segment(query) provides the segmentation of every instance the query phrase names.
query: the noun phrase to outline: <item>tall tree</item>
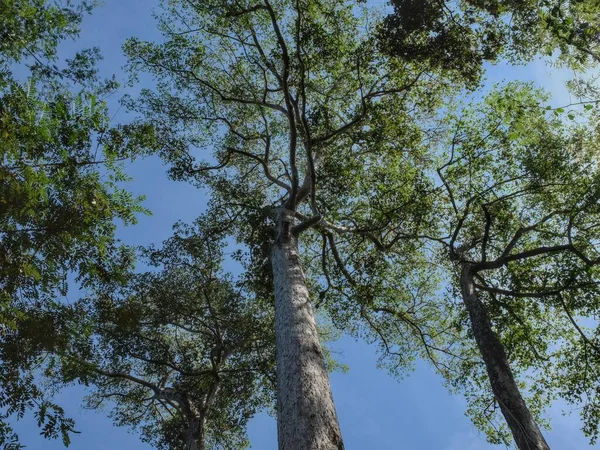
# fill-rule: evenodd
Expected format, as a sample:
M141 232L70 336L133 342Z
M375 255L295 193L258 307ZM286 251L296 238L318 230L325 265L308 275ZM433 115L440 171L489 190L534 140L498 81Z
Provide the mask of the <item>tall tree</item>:
M249 246L257 264L270 265L275 301L275 322L277 349L277 407L279 446L283 449L342 449L343 445L299 249L317 244L321 256L334 259L335 271L352 270L351 249L338 247L336 240L355 235L364 247L384 248L401 244L396 235L419 227L419 215L427 208L419 200L424 158L417 124L448 93L449 83L425 63L387 59L380 54L372 35L379 16L366 6L352 2L292 1L230 2L214 1L170 1L159 24L165 39L162 45L130 40L125 47L130 58L132 74L149 70L157 79L157 90L143 92L141 98L130 105L154 126L157 143L164 158L172 164L171 176L212 188L212 208L218 212L239 241ZM214 150L212 158L200 154L203 149ZM327 267L317 276L328 277Z
M553 398L559 393L560 387L548 381L553 367L564 366L569 357L560 349L586 338L574 318L593 316L598 306L594 298L598 288L596 276L598 260L597 240L599 175L596 169L596 129L588 120L596 121L595 114L580 123L565 124L559 113L553 114L541 105L548 99L529 87L511 84L504 91L491 93L484 103L471 110L464 109L450 120L452 131L445 143L448 148L445 162L437 171L443 194L440 207L444 229L437 240L453 274L451 282L459 294L470 321L469 332L477 343L493 395L492 404L498 404L519 449L549 449L536 421L544 399ZM517 374L533 379L530 389L535 398L534 409L525 404ZM481 378L476 375L483 367L463 364L463 373L453 379L459 385ZM594 346L588 339L586 345Z
M39 307L66 289L68 274L74 274L82 284L90 284L99 279L117 278L130 265L131 252L114 240L115 218L130 224L135 221L135 213L141 211L138 201L117 185L125 178L116 161L133 154L121 129L110 129L106 106L102 99L116 87L113 80L103 81L98 77L95 67L99 54L97 49L83 50L61 64L57 55L57 47L64 39L77 37L79 24L91 8L91 3L83 1L74 4L42 0L1 0L0 5L0 182L0 322L5 332L13 330L24 309L33 304ZM34 367L33 356L2 355L4 363L0 367L2 416L0 444L18 446L3 419L14 413L20 416L36 404L42 432L50 437L61 433L66 443L72 424L64 419L62 410L45 399L28 372Z
M151 271L135 275L126 286L112 293L103 291L70 307L63 307L54 319L69 331L71 344L56 351L58 378L64 382L75 380L93 385L94 389L88 397L88 407L97 408L110 401L113 406L112 416L118 425L141 428L142 439L164 450L243 449L249 445L245 432L247 421L259 410L270 407L275 380L274 367L273 310L271 302L248 291L245 279L236 280L221 270L224 242L211 228L197 231L192 227L179 225L176 234L160 249L150 248L143 251L149 259Z

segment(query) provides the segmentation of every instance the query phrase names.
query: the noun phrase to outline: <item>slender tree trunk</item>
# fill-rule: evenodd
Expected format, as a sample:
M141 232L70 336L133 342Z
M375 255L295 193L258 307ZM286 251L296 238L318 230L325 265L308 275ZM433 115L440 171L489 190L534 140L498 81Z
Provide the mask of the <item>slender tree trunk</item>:
M498 337L493 330L489 316L485 306L479 299L475 290L473 282L473 275L469 266L463 266L461 274L461 290L464 303L469 313L474 336L485 364L493 392L500 405L501 410L510 428L519 450L549 450L549 447L522 396L513 375L503 346Z
M299 257L297 241L290 231L292 219L282 211L277 222L276 238L271 250L271 255L274 279L275 303L277 390L277 414L279 450L344 450L343 443L318 334L315 319Z

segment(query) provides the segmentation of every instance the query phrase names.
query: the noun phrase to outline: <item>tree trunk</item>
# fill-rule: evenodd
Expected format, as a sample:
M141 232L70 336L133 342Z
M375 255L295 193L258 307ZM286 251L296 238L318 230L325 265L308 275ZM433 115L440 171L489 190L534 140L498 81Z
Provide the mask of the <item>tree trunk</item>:
M279 450L343 450L344 447L322 352L317 331L315 319L299 257L297 241L290 231L292 220L283 210L278 218L276 238L271 250L275 296L276 355L277 381L277 414Z
M504 417L510 428L519 450L549 450L549 447L522 396L513 375L503 346L498 337L493 330L489 316L485 306L479 299L475 290L473 282L473 274L468 266L463 266L461 273L461 290L464 303L469 313L474 336L486 367L493 393L498 401Z
M206 441L205 430L205 421L203 416L199 421L197 430L196 434L197 444L197 450L205 450Z
M205 444L204 417L202 416L200 417L196 417L192 419L187 419L189 420L185 440L186 440L185 447L186 450L205 450Z

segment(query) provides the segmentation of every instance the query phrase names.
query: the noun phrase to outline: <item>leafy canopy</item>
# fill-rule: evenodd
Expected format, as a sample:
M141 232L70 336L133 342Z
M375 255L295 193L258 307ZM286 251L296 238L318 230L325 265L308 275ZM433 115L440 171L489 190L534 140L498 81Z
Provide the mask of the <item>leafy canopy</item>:
M126 179L118 162L135 154L122 129L111 127L104 98L116 88L114 80L100 80L95 65L100 56L97 49L84 50L62 63L58 57L57 47L64 39L77 37L81 21L93 6L91 2L66 2L38 0L1 0L0 5L0 321L4 333L13 332L29 306L42 307L67 290L67 276L74 275L81 284L90 286L99 281L117 280L130 268L133 254L114 239L115 219L127 224L135 222L135 214L142 211L138 201L120 186ZM35 386L32 371L35 366L36 354L25 354L16 359L4 354L0 371L3 436L0 445L19 447L16 438L10 434L4 419L13 414L21 417L27 409L36 409L43 435L56 437L60 433L66 444L73 423L64 419L62 410L45 399L41 390Z
M564 121L562 116L544 108L547 96L528 85L514 83L490 93L483 103L444 116L447 133L439 142L440 162L437 174L439 188L436 197L438 235L424 239L437 244L437 260L443 262L443 277L451 285L447 313L454 313L458 333L469 338L471 331L464 325L467 317L461 302L453 303L452 298L460 297L458 276L463 265L469 265L474 273L475 288L506 351L512 368L524 387L532 411L539 417L549 402L558 397L582 406L583 431L595 441L598 431L598 407L594 374L597 369L597 324L588 329L582 323L590 324L597 315L598 263L597 231L600 176L597 164L598 114L593 109L581 107L581 121ZM489 390L484 367L472 353L457 365L458 371L442 372L452 387L466 392L470 402L469 411L477 426L485 431L494 443L504 440L502 427L494 428L498 406Z

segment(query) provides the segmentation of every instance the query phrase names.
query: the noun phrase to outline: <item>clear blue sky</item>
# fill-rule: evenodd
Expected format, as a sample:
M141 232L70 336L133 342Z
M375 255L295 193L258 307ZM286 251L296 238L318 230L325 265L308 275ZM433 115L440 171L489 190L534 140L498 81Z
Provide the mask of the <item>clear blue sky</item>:
M373 348L349 338L344 338L333 346L344 353L340 360L351 368L348 374L332 374L331 382L347 450L369 449L386 450L398 449L415 450L482 450L500 448L488 444L464 415L465 402L459 397L449 395L440 380L426 364L419 364L414 372L404 380L395 380L376 367L377 357ZM142 217L138 225L120 231L120 237L129 244L136 245L159 243L171 234L171 226L176 220L192 221L204 208L206 198L201 192L184 183L175 183L167 179L165 169L156 157L132 163L129 172L134 178L131 188L134 192L148 196L146 204L154 214L149 217ZM116 73L119 78L125 79L121 67L126 63L120 48L126 38L134 36L144 39L159 40L151 14L157 0L105 0L104 5L85 21L81 40L64 46L65 52L98 45L105 57L102 67L106 74ZM78 450L150 450L150 446L142 443L128 429L116 428L103 412L88 412L80 408L85 389L79 387L65 390L57 399L74 419L81 434L74 436L70 449ZM554 427L547 435L552 450L569 450L591 448L581 432L576 410L572 417L561 416L562 408L558 405L549 412ZM563 74L549 75L549 71L540 63L520 69L491 68L489 74L490 82L516 78L534 80L552 90L557 104L569 103L561 86ZM264 414L253 419L250 426L250 435L254 450L277 450L275 420ZM14 424L28 449L56 450L65 448L57 441L46 441L38 435L38 429L30 417ZM115 120L125 119L120 111ZM130 91L123 89L117 97Z

